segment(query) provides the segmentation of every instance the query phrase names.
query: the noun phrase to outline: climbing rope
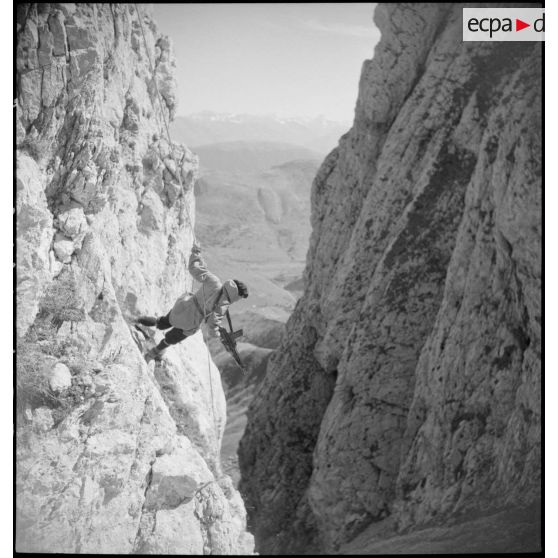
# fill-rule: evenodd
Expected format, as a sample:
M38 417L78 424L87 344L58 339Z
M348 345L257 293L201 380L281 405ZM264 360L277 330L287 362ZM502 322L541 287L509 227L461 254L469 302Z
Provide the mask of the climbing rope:
M210 387L211 400L212 408L212 412L214 424L216 439L217 443L219 440L219 434L215 411L214 406L214 401L212 380L211 367L211 362L209 350L208 345L206 344L208 371ZM206 301L204 291L204 283L202 283L202 295L204 311L204 319L206 314Z
M140 11L136 3L134 3L143 39L145 49L154 83L163 121L167 136L171 156L175 164L177 172L177 176L181 190L183 187L180 170L180 168L174 156L174 152L173 145L170 134L169 126L166 120L162 99L157 83L157 79L155 71L148 48ZM213 421L217 442L219 439L219 435L215 412L211 368L211 360L208 346L206 344L211 401ZM188 222L194 243L197 244L196 237L187 203L185 205L186 213L188 218ZM204 313L204 318L206 314L206 301L204 289L204 284L202 281L202 294Z

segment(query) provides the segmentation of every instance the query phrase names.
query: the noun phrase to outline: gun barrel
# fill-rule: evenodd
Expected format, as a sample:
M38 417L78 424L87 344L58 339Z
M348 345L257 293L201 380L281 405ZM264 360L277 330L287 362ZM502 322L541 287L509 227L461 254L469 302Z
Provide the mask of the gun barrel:
M230 333L225 329L220 327L219 330L222 343L225 348L231 355L243 372L245 372L244 367L236 349L236 344L235 339L243 335L243 330L239 330L235 332Z

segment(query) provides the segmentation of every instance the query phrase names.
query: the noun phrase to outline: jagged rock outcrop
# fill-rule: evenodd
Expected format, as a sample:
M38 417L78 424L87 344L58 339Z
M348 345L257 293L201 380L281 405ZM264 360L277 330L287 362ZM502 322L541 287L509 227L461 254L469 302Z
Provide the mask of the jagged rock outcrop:
M253 539L245 530L245 507L229 478L221 473L219 454L225 419L225 401L219 375L200 334L171 349L161 364L147 366L130 333L126 319L145 313L165 313L176 297L192 284L186 266L191 247L197 158L185 147L165 140L163 120L171 118L175 110L173 60L168 39L159 36L146 6L127 4L29 4L17 6L17 400L18 406L16 547L21 552L104 553L244 554L253 552ZM139 21L145 29L145 46Z
M442 523L463 512L529 504L540 498L541 359L541 43L463 43L462 38L462 6L445 4L390 4L377 6L374 18L383 33L372 60L364 62L353 127L325 160L312 186L312 235L305 274L306 290L288 323L282 347L272 356L265 379L250 408L247 428L240 445L241 492L245 498L259 553L332 552L371 524L387 519L399 531Z

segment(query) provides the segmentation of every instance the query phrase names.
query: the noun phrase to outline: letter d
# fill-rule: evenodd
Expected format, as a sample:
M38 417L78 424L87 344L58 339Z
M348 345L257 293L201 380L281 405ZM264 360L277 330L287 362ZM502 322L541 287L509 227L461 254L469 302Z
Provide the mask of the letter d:
M533 26L535 31L538 32L544 32L545 16L544 12L541 18L536 19Z

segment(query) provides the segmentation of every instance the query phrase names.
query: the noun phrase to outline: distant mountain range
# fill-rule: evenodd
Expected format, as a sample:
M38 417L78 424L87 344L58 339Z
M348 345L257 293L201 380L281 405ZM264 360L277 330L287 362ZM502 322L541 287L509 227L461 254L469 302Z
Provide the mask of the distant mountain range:
M205 171L246 172L250 173L263 171L272 167L296 160L312 160L318 163L324 158L321 154L299 146L285 143L262 141L258 142L240 141L226 142L190 147L200 158L200 169L203 175Z
M340 137L350 129L350 123L330 121L322 117L310 118L281 118L271 115L256 115L217 113L206 111L186 116L177 116L171 126L171 131L175 139L189 146L199 146L218 143L243 141L250 142L276 142L296 145L318 153L323 156L336 147Z

